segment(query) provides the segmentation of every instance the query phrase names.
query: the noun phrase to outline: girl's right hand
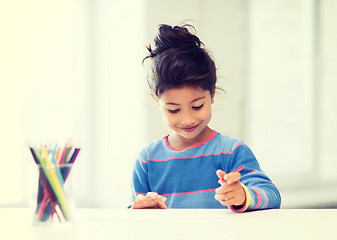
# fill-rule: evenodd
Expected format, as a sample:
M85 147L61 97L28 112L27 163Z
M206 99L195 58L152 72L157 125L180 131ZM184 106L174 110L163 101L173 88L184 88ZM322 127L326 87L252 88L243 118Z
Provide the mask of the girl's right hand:
M149 192L145 195L147 196L141 195L142 194L137 195L137 199L131 201L131 208L134 209L151 208L156 209L160 208L161 209L166 209L167 207L166 201L166 197L164 197L155 192Z

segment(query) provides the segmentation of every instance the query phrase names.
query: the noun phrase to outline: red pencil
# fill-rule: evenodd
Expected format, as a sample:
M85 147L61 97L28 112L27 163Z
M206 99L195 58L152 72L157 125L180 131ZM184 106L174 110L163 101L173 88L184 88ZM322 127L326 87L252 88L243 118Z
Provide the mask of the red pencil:
M244 166L240 166L240 167L234 170L233 172L239 172L245 168Z

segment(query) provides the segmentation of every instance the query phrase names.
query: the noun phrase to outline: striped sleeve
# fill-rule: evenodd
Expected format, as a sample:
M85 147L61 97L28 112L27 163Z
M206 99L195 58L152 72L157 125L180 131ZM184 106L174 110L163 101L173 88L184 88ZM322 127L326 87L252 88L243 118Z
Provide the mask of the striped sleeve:
M231 163L229 171L232 171L240 166L246 166L241 172L241 177L240 181L243 185L246 195L246 203L239 210L231 205L230 209L236 212L241 212L253 210L268 209L274 209L280 208L281 202L281 197L279 192L277 188L271 180L261 169L254 155L247 145L241 143L233 152Z
M253 173L250 174L253 175L248 177L251 179L246 181L255 181L255 183L248 183L247 189L248 189L252 198L252 203L247 209L247 210L270 209L276 208L280 208L281 202L281 197L279 192L275 185L270 181L271 182L269 182L261 180L260 181L259 183L257 179L263 179L267 176L262 172L257 171Z
M147 158L147 156L145 150L144 149L139 155L136 160L133 171L132 176L132 186L131 184L132 192L132 199L136 199L137 195L141 194L146 195L147 192L150 192L149 184L148 179Z

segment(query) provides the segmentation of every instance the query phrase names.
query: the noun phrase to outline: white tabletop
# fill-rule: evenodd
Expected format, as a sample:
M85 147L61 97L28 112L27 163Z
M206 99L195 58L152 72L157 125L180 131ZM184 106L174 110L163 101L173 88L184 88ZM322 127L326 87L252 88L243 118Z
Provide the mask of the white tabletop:
M337 239L337 209L320 209L302 210L290 209L268 210L243 213L243 214L234 213L228 210L196 209L139 210L119 209L77 209L73 211L74 219L72 224L32 225L32 211L28 209L12 208L0 208L0 239L56 239L60 240L73 239L79 239L83 240L90 239L154 239L158 240L167 239L266 239Z

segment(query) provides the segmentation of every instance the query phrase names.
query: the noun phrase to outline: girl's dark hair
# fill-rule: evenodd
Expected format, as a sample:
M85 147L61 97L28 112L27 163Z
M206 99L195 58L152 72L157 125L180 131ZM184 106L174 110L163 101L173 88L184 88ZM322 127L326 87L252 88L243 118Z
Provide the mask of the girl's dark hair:
M152 60L151 70L147 79L152 95L158 98L164 91L185 86L198 87L209 91L212 96L214 94L216 85L216 69L214 61L211 58L209 54L205 49L203 44L196 35L190 32L187 28L191 28L195 31L193 26L186 24L182 26L173 26L163 24L159 26L159 32L154 41L154 48L151 47L151 43L147 48L150 54L143 59L143 63L148 58Z

